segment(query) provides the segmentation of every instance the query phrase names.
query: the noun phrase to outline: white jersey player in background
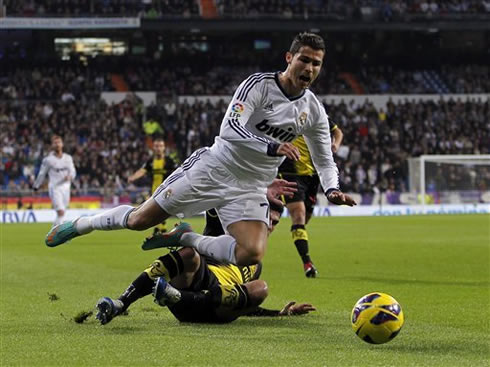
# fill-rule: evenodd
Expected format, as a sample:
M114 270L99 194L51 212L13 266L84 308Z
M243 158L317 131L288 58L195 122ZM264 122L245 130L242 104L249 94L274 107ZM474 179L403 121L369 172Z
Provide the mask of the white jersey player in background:
M54 135L51 139L52 147L53 151L48 154L43 160L37 177L33 185L33 189L37 191L44 182L46 175L48 175L49 181L48 187L49 191L49 196L52 202L53 208L56 212L55 226L63 223L63 219L70 200L70 189L72 180L76 177L76 172L72 158L69 154L63 153L63 141L60 136Z
M286 54L287 69L283 72L254 74L241 83L234 95L222 122L220 133L211 148L203 148L195 152L172 174L166 179L149 200L136 209L130 206L120 206L98 215L83 217L54 228L47 235L46 244L52 247L94 230L109 230L125 228L136 230L144 230L161 222L170 216L191 216L212 208L216 208L226 234L218 237L208 237L192 232L188 224L182 223L169 233L153 236L142 245L144 249L177 245L195 248L200 253L222 261L244 266L258 263L262 259L266 248L269 208L266 194L273 196L289 190L283 181L275 180L277 169L285 157L295 160L299 159L299 150L290 142L298 136L303 135L306 141L325 193L330 202L352 206L356 204L350 196L341 192L338 185L338 171L332 156L328 117L321 103L308 88L319 75L325 52L324 40L319 36L309 33L301 33L295 37L289 50Z

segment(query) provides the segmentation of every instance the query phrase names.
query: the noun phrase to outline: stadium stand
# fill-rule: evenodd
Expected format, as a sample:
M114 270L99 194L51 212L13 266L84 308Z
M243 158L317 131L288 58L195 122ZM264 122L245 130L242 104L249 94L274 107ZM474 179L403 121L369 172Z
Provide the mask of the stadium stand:
M142 127L145 117L154 119L160 123L168 138L170 147L176 149L180 157L186 157L194 150L202 146L210 145L218 132L221 119L228 105L222 100L214 104L210 102L176 103L176 113L169 118L165 107L167 98L145 109L137 98L130 98L118 104L108 105L100 100L86 100L82 99L50 102L29 101L22 103L6 101L0 103L0 121L5 128L0 133L3 159L0 169L0 183L4 189L17 190L27 189L43 156L49 149L49 137L54 131L64 136L66 150L73 155L78 171L75 187L82 194L101 192L108 187L123 189L128 175L140 166L149 155L149 148L145 143L145 134ZM327 107L332 120L337 122L344 132L349 155L337 158L341 174L341 184L344 190L365 193L377 187L392 187L398 191L407 191L407 168L405 162L406 157L424 154L488 154L490 137L486 124L489 119L489 101L444 101L437 102L407 101L403 103L389 103L386 110L378 109L368 102L358 107L348 101Z
M431 18L465 14L474 14L490 12L490 3L486 0L454 0L450 1L400 0L391 1L373 0L359 0L355 1L333 0L220 0L213 2L198 0L81 0L76 1L48 0L33 1L29 0L4 0L10 15L30 17L35 16L96 16L100 17L119 16L139 16L145 18L156 18L172 16L216 18L273 17L286 19L297 18L323 18L343 20L348 19L363 19L372 20L373 13L376 19L387 21L403 19L407 20L406 14L416 15Z
M411 99L412 94L490 93L489 66L482 57L488 49L488 33L477 31L472 33L413 28L408 30L399 25L384 31L385 26L419 21L425 25L441 19L456 28L466 19L478 21L488 19L490 4L489 0L454 0L450 1L398 0L391 1L371 0L342 1L326 0L219 0L212 2L193 0L39 0L3 0L9 17L140 17L142 29L128 31L95 29L70 31L32 30L8 31L0 34L0 135L1 146L0 189L9 192L26 192L49 146L49 136L56 132L64 137L66 150L73 155L79 173L74 185L75 194L108 195L112 192L133 191L132 201L137 201L141 190L126 184L128 173L137 170L150 154L151 134L144 128L155 122L164 131L169 147L182 159L199 147L212 144L227 106L227 99L245 77L258 71L277 71L285 62L281 44L294 30L244 32L236 29L229 32L218 27L208 32L197 28L184 32L180 29L159 29L160 25L188 19L222 24L227 18L238 21L254 17L263 26L271 18L287 21L320 19L321 23L338 25L339 31L326 31L327 47L326 66L312 89L319 95L407 95L407 101L388 104L382 108L367 101L358 105L346 98L343 103L332 103L327 106L329 115L344 130L345 153L336 157L341 173L341 185L345 191L369 193L380 188L406 192L408 183L406 158L423 154L488 154L490 145L488 124L489 116L489 99L457 100L431 102ZM74 42L64 55L56 47L56 38L83 39L99 36L124 43L126 48L123 54L79 52ZM379 28L373 31L346 32L342 21L352 24L372 22ZM112 104L101 98L101 92L130 91L124 101ZM137 91L155 91L158 97L156 103L146 106L132 93ZM196 102L183 102L178 96L205 96ZM142 180L136 183L143 188L149 183Z

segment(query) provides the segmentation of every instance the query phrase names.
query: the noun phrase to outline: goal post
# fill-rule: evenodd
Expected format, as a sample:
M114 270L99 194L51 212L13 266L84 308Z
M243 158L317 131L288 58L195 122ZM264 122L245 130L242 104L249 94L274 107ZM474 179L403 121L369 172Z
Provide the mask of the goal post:
M490 155L421 155L421 156L408 159L409 167L409 191L417 197L417 202L423 206L433 204L474 204L490 201Z

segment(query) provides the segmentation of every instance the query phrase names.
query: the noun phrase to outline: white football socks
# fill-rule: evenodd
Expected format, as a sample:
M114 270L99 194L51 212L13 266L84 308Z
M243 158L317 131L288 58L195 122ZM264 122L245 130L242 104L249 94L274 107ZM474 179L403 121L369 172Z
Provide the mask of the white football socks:
M222 262L236 264L235 250L236 244L235 238L229 235L222 235L217 237L205 236L193 232L182 234L180 242L183 246L195 248L200 254L208 256Z
M91 216L81 217L75 222L75 227L78 233L83 235L89 233L94 230L111 230L127 228L127 219L129 215L135 208L128 205L122 205L117 207L116 207L102 213Z
M60 216L61 215L56 214L56 218L54 223L53 226L53 227L63 223L64 218L65 216L64 214Z

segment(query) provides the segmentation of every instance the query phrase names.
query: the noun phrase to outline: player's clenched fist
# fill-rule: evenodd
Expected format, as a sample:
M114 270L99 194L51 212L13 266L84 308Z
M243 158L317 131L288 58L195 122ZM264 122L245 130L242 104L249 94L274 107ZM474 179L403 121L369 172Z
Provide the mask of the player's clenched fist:
M295 161L299 160L300 156L300 155L299 151L297 147L291 143L285 142L287 143L281 143L278 148L277 151L277 155L280 156L285 156L290 159L294 161Z

